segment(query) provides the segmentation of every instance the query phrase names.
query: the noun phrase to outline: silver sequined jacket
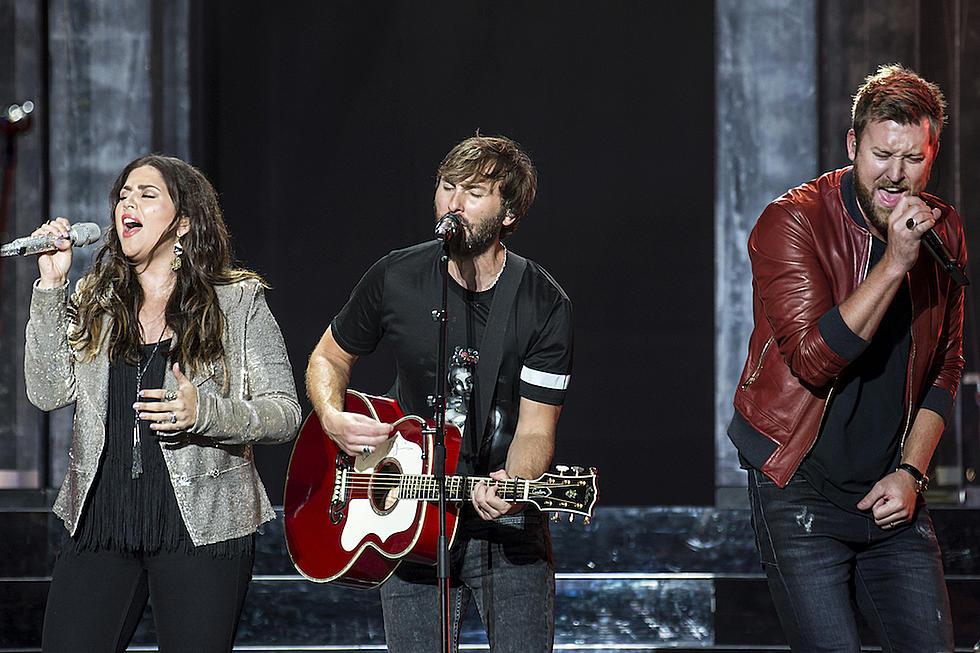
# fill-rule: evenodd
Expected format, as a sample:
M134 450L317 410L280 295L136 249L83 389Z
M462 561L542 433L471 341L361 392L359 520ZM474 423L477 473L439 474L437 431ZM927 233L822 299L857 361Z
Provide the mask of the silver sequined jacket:
M224 338L225 361L214 363L206 372L191 378L198 391L197 420L178 445L161 444L182 518L195 545L204 545L250 534L275 515L253 461L252 443L283 443L295 437L301 417L292 373L281 332L266 303L261 285L252 279L216 288L219 302L226 319ZM68 285L58 289L39 289L35 283L26 332L25 371L27 395L33 404L46 412L75 403L73 434L68 472L52 509L74 535L105 446L109 364L105 346L92 361L80 361L68 343ZM165 389L176 389L176 378L169 372L165 374Z

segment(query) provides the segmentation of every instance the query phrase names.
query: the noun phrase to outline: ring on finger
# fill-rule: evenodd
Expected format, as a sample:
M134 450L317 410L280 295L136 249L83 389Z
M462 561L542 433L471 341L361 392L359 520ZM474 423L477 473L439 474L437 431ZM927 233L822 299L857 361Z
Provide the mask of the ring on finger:
M164 396L165 400L169 401L173 401L177 399L178 395L176 391L172 390L167 390Z
M907 219L906 223L905 223L908 230L913 230L917 225L917 221L913 218L911 217Z
M171 412L168 421L172 424L176 424L177 420L175 413Z
M364 455L370 454L371 450L369 446L363 446L361 452Z

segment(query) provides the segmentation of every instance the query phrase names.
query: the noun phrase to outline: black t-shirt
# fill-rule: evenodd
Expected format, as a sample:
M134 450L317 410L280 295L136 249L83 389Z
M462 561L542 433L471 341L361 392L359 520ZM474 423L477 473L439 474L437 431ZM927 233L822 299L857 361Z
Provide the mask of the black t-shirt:
M843 509L861 514L856 505L878 480L895 469L899 461L902 436L906 427L904 404L911 339L912 308L907 279L902 284L867 348L838 377L817 441L800 466L800 473L826 498ZM849 214L861 227L867 227L856 201L853 174L849 172L842 179L842 195ZM872 236L871 268L880 261L886 249L886 243Z
M373 265L355 287L349 300L330 325L335 339L346 352L359 356L372 353L383 338L390 346L395 356L396 380L389 394L395 398L405 413L431 419L434 414L426 399L436 392L436 360L438 356L439 323L430 315L441 303L442 274L439 263L441 244L433 242L393 251ZM459 461L470 472L482 474L502 468L517 422L520 397L557 406L563 403L572 365L572 326L571 303L561 288L544 269L529 260L509 314L491 411L480 439L480 454L475 460ZM477 293L468 291L449 279L447 419L462 429L479 395L478 378L479 353L495 289ZM473 434L464 433L464 442Z

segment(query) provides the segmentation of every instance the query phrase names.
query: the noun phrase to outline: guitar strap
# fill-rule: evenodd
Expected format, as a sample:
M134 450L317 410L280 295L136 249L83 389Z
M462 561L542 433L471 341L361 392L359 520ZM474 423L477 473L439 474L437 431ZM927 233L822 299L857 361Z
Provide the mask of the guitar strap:
M512 312L515 298L527 265L527 259L507 249L505 268L496 285L492 299L488 318L479 351L479 361L476 367L476 384L477 398L476 411L471 420L467 418L466 429L467 434L463 446L462 459L468 473L473 473L476 461L484 444L484 437L503 353L508 319Z

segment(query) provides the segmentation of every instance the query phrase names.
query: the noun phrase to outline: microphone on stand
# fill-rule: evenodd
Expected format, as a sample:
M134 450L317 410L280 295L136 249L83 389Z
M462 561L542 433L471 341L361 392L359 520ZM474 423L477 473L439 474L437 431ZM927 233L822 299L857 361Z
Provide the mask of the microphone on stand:
M33 121L31 115L35 107L32 101L28 100L20 104L12 104L0 113L0 131L10 134L26 131L31 127Z
M22 237L0 247L0 257L31 255L57 250L57 242L63 239L59 236L47 234L46 235ZM102 236L102 228L97 223L77 223L70 228L68 237L73 247L82 247L95 242Z
M449 242L453 238L462 230L462 226L457 217L451 213L447 213L439 219L435 228L435 238L445 243Z

